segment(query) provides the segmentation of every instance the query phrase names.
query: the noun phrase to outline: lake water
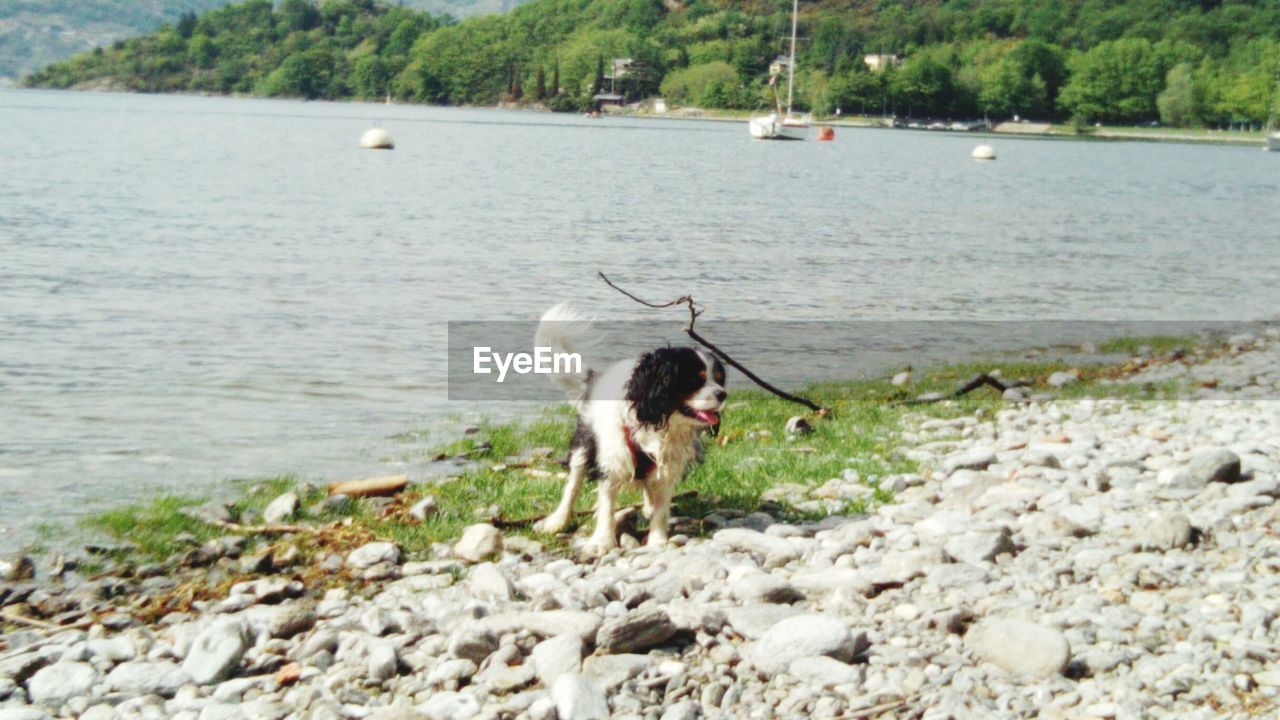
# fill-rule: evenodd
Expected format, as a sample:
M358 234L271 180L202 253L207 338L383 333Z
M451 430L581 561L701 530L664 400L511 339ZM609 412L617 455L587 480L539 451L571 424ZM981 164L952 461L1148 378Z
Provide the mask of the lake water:
M165 489L213 495L229 493L227 479L290 472L315 482L388 472L427 473L425 450L477 411L510 411L445 400L446 321L532 319L552 303L572 297L612 318L653 317L605 288L594 276L599 269L656 298L692 291L717 319L1251 319L1275 317L1280 299L1280 158L1254 148L996 138L998 162L970 161L974 136L840 128L835 143L750 142L744 123L607 119L481 110L238 99L0 91L0 547L26 540L34 520L59 519ZM389 129L398 144L394 152L358 151L357 138L375 124Z

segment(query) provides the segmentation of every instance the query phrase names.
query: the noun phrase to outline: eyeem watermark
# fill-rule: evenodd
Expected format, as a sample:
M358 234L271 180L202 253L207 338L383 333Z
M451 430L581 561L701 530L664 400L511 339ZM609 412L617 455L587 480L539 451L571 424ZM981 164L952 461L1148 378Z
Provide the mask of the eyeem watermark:
M478 346L473 348L473 373L478 374L492 374L495 366L498 374L496 382L503 383L510 369L519 375L538 374L582 373L582 357L577 353L555 352L549 347L535 347L533 353L510 353L494 352L490 346Z

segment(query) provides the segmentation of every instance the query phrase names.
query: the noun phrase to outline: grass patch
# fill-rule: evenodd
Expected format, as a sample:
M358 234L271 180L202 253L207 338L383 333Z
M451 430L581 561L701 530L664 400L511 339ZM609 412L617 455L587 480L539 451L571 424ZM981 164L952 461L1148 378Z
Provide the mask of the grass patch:
M879 379L815 384L802 392L832 411L828 417L813 420L814 433L790 438L783 429L788 418L801 413L803 408L758 390L744 388L740 377L726 408L719 437L707 438L703 462L692 468L679 490L676 514L698 520L714 510L749 512L761 509L765 493L784 482L814 488L852 468L874 490L873 502L890 502L893 498L877 485L886 476L919 470L898 448L908 415L947 418L971 415L983 408L992 413L1006 405L998 393L986 387L957 399L919 406L901 402L929 392L949 393L978 373L997 371L1006 380L1029 380L1029 392L1051 392L1055 398L1116 397L1131 400L1174 399L1181 388L1175 383L1154 384L1110 383L1137 368L1131 362L1078 368L1080 380L1059 389L1045 384L1051 373L1070 368L1063 360L997 358L917 371L907 389ZM453 542L464 527L487 518L495 505L504 521L530 520L554 509L563 486L564 469L559 460L566 455L574 421L570 407L561 404L522 421L481 424L477 431L440 447L439 453L464 460L455 476L414 486L393 501L361 500L344 509L314 515L313 507L325 494L320 488L299 489L296 478L287 476L248 482L230 507L233 518L244 523L256 522L266 504L285 491L300 492L301 508L295 522L326 523L348 518L365 533L345 532L341 535L352 543L372 535L400 543L411 556L426 556L433 543ZM200 498L166 496L144 503L92 515L83 524L134 546L143 558L158 560L227 532L184 513L205 501ZM1099 345L1102 353L1134 355L1142 345L1160 353L1197 347L1192 337L1118 338ZM407 509L426 494L437 497L439 512L421 523L410 518ZM769 505L770 512L790 518L813 517L794 508ZM594 499L590 488L580 496L577 510L588 511ZM639 502L638 492L623 492L621 504ZM534 535L539 540L556 546L557 538ZM860 501L844 509L853 512L865 509ZM517 527L508 532L532 534Z

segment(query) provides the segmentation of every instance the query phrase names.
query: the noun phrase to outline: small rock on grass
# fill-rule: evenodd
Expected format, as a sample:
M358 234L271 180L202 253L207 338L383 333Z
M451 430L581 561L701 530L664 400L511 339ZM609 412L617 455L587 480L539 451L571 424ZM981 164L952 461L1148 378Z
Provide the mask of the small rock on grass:
M439 503L435 496L428 495L417 501L409 510L411 517L423 523L427 518L439 513Z
M263 512L263 520L267 523L279 523L293 516L299 506L299 498L295 493L289 492L281 495L268 504Z
M453 547L454 554L460 558L469 562L480 562L500 552L503 544L502 534L495 526L485 523L468 526L464 531L461 538Z

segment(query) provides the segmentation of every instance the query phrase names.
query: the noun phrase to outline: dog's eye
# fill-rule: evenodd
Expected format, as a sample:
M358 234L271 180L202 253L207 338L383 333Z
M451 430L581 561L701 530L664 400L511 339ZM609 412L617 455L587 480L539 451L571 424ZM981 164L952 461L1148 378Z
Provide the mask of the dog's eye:
M716 372L714 376L715 382L720 383L718 384L723 384L724 380L724 373L720 372Z
M705 380L706 378L706 372L704 369L703 371L699 371L699 378Z

